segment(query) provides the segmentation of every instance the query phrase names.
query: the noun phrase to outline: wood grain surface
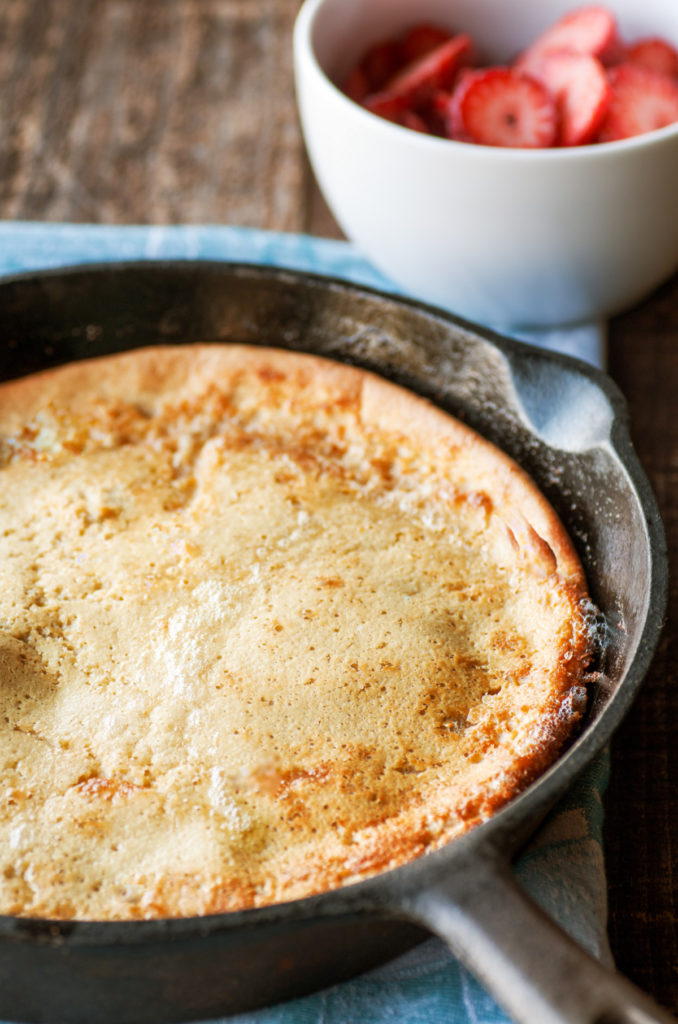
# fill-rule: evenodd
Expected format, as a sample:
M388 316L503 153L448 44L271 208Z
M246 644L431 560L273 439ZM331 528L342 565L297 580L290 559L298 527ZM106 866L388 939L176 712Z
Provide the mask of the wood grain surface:
M339 237L339 230L319 196L306 160L296 112L292 76L291 33L300 0L0 0L0 218L103 223L226 223ZM675 614L678 603L678 575L673 571L668 623L657 658L631 714L614 741L611 785L607 794L606 844L610 891L610 938L619 969L678 1014L678 661ZM654 486L665 521L673 570L678 548L678 282L676 277L639 307L613 321L610 328L610 372L628 398L634 440Z
M678 278L673 279L642 305L611 322L609 370L628 400L633 440L656 493L667 534L670 581L667 623L654 662L631 712L614 739L611 780L606 801L606 852L609 883L610 939L619 969L643 988L653 993L658 1001L678 1015L678 652L676 648L678 585Z

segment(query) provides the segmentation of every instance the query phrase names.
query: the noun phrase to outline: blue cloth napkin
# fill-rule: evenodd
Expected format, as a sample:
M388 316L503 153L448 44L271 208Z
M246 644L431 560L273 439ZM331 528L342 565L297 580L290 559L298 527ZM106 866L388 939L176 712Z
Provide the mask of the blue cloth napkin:
M364 260L348 243L244 228L207 226L137 227L1 222L0 227L0 275L85 263L147 259L223 260L281 266L339 277L393 291L399 290ZM441 1024L508 1024L508 1018L438 940L433 938L389 964L323 992L257 1012L230 1018L231 1024ZM576 784L537 833L516 866L518 877L536 901L582 945L602 960L610 960L606 937L606 883L601 839L603 814L601 800L607 779L608 759L602 755ZM572 354L601 366L605 358L604 325L588 324L574 329L520 334L526 340Z

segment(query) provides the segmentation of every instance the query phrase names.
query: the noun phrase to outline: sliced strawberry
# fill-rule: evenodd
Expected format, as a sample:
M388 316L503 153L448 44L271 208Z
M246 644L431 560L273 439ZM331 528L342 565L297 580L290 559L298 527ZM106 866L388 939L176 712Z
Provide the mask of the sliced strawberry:
M599 60L589 55L564 51L536 54L521 62L521 70L529 74L547 88L555 100L560 120L559 141L562 146L572 146L586 144L594 141L607 110L610 99L611 91L605 70Z
M405 110L399 123L403 126L415 131L426 134L429 134L429 127L424 118L414 111L410 110Z
M612 63L621 58L623 48L618 32L615 16L605 6L591 5L580 8L565 15L538 37L524 52L524 56L532 56L537 53L567 50L597 57L604 63Z
M406 97L394 95L385 91L372 94L365 99L362 104L366 110L381 117L394 122L400 123L405 112L410 109Z
M399 43L392 40L387 40L375 44L369 49L362 59L359 66L366 77L370 92L381 90L386 83L403 65L403 57Z
M451 93L437 92L435 101L437 110L444 121L445 137L459 141L471 142L473 141L466 131L461 110L461 105L467 90L482 69L464 68L459 72L454 88ZM447 102L443 99L447 95Z
M655 130L678 121L678 82L666 76L629 63L623 63L609 70L608 75L611 88L611 96L607 113L597 138L601 142L620 140Z
M451 97L451 93L445 90L437 90L431 98L431 106L435 111L436 113L442 117L446 117L448 113Z
M345 81L343 87L343 91L348 97L356 102L361 103L366 98L370 91L367 76L362 67L358 66L353 69Z
M430 24L418 24L409 29L404 36L401 43L401 49L404 62L408 64L421 58L452 38L452 33L436 25Z
M392 122L422 133L429 133L429 126L423 117L409 106L406 98L385 92L370 95L362 105L372 113Z
M627 48L625 60L659 74L664 74L670 77L678 78L678 50L662 37L648 37L639 40Z
M451 92L444 90L437 90L430 98L428 102L421 108L421 113L429 127L429 131L433 134L444 137L447 133L446 128L451 98Z
M384 90L394 96L404 96L412 103L428 99L438 91L451 88L459 68L470 59L473 44L469 35L461 34L451 38L423 57L409 65L388 81Z
M474 142L482 145L527 148L540 148L555 145L557 130L557 114L554 100L541 84L508 68L496 67L467 73L455 91L450 106L449 133L451 137Z

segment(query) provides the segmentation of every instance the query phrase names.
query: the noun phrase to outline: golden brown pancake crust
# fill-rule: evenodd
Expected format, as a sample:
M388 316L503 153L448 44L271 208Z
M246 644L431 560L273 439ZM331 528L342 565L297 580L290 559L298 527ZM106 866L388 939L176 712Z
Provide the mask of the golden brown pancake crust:
M0 396L0 913L49 917L111 919L196 915L288 900L344 884L433 850L488 817L552 762L582 712L583 678L589 654L585 584L578 558L552 509L518 466L476 434L420 398L364 371L311 356L246 346L197 345L153 348L78 363L1 386Z

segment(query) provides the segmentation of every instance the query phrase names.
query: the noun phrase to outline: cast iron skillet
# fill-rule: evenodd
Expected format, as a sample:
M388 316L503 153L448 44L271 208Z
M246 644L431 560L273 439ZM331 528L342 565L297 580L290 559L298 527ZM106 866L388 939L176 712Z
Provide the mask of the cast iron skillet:
M159 342L232 341L308 350L370 368L433 399L509 451L534 477L562 517L584 561L592 595L607 620L609 642L583 733L552 769L491 820L437 852L405 866L335 892L272 907L201 918L139 922L57 922L5 917L0 919L0 1018L65 1024L144 1024L205 1019L279 1001L336 982L393 956L425 936L424 928L440 935L514 1017L524 1024L633 1024L672 1020L629 984L603 969L560 931L517 887L509 862L550 807L605 744L629 708L656 646L665 606L667 579L665 539L653 496L631 446L623 398L605 375L576 362L511 342L430 308L327 278L259 267L187 262L111 265L18 276L0 282L0 380L68 361Z

